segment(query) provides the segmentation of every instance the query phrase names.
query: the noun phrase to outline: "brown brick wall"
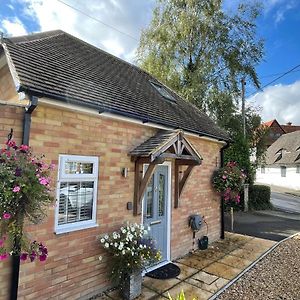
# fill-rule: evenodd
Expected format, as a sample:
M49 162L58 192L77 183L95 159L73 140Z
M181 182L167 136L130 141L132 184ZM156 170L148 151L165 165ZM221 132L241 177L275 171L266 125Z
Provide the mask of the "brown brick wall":
M154 134L156 130L145 126L77 112L50 107L40 104L33 113L30 143L35 153L44 153L48 162L58 164L58 154L65 154L100 156L99 169L97 215L98 227L58 235L54 234L54 205L49 208L48 218L42 224L29 226L28 231L34 238L45 243L49 250L49 259L44 263L22 263L21 269L19 299L75 299L82 298L89 294L93 294L107 287L107 257L96 241L96 236L117 229L126 221L140 222L140 217L133 217L132 211L125 210L127 202L133 200L134 182L134 165L127 154L130 150L141 143ZM217 195L212 192L210 185L210 177L219 159L219 144L192 137L188 138L204 158L201 166L195 167L183 193L179 208L175 210L172 203L172 238L171 245L173 258L186 254L192 248L192 233L188 226L188 216L193 213L200 213L206 216L209 224L209 234L210 240L219 239L220 230L219 201ZM120 175L123 167L129 168L129 175L126 179ZM53 185L55 188L57 171L57 167L53 173ZM100 254L105 258L100 264L98 259Z

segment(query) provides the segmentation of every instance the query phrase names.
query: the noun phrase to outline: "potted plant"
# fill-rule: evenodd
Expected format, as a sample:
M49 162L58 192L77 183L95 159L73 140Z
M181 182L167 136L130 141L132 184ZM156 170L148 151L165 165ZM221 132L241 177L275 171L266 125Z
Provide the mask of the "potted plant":
M148 233L143 224L128 224L125 226L121 227L119 231L111 234L106 234L100 237L99 238L101 244L111 255L111 278L113 282L119 285L123 298L129 300L136 298L141 294L142 276L142 269L160 260L161 258L161 252L155 248L155 243L151 238L147 236Z
M228 162L225 166L221 168L214 172L212 179L212 184L216 191L220 193L223 197L226 204L230 206L231 214L231 228L233 232L233 206L239 205L240 201L240 192L243 186L246 176L242 170L241 170L236 162Z
M37 258L41 261L45 261L48 254L47 248L40 242L30 240L27 236L24 230L24 222L27 220L32 223L39 223L44 217L46 212L45 207L51 203L53 199L50 194L49 180L50 170L54 167L43 162L42 157L33 156L30 149L27 145L22 145L18 147L12 139L6 143L6 147L0 150L0 260L4 260L11 255L23 261L28 260L33 261Z

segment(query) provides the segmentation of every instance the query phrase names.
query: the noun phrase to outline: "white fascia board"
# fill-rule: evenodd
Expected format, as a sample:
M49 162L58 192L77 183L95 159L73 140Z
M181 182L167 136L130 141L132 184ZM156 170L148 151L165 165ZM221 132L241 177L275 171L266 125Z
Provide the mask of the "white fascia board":
M56 100L44 97L39 99L39 103L51 106L58 107L66 109L93 115L100 117L110 118L113 119L140 125L153 128L167 130L174 130L174 128L150 122L143 123L143 122L137 119L126 117L111 113L104 112L100 114L98 110L84 107L83 106L66 103ZM228 144L224 141L220 141L216 139L208 137L202 136L186 131L184 131L184 135L191 136L223 145Z
M20 86L20 80L17 73L14 65L11 58L8 50L5 44L2 44L2 46L4 50L5 55L7 64L8 66L12 77L16 88L16 90L17 92Z

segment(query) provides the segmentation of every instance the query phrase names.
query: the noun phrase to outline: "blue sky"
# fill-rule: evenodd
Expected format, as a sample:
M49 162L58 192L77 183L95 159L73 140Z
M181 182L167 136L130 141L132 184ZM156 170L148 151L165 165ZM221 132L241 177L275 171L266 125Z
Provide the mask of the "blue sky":
M84 1L80 0L0 0L0 30L6 34L16 36L46 30L61 29L128 61L133 61L134 56L142 28L146 27L150 23L152 10L155 4L155 0L91 0ZM264 59L257 68L262 87L280 75L272 74L281 74L300 64L300 0L265 0L263 12L257 23L259 36L265 40L265 55ZM262 91L258 91L249 84L246 88L247 102L258 106L264 121L276 118L281 123L291 122L300 125L300 67L293 72L285 76L267 87ZM102 22L98 22L69 7L62 2L73 6ZM239 0L225 0L226 9L235 5Z

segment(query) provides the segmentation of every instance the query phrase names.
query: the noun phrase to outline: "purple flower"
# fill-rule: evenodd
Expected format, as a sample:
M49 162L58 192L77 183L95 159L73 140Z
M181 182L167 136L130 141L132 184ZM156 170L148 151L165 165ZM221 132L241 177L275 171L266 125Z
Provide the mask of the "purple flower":
M15 171L15 175L16 177L20 177L22 174L22 169L18 167L17 167Z
M33 262L35 259L37 255L35 251L32 251L30 255L29 256L31 262Z
M47 255L45 254L43 254L39 256L39 259L41 262L46 260L47 259Z
M22 261L26 261L28 257L28 253L22 253L20 256L20 260Z

